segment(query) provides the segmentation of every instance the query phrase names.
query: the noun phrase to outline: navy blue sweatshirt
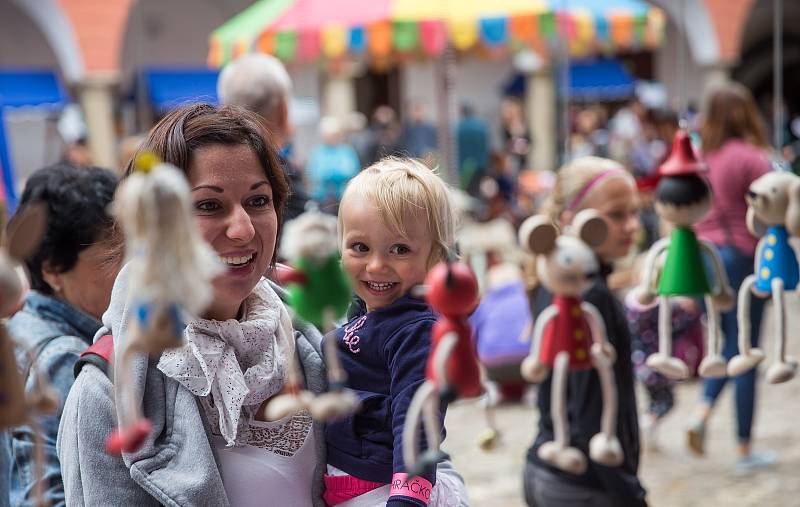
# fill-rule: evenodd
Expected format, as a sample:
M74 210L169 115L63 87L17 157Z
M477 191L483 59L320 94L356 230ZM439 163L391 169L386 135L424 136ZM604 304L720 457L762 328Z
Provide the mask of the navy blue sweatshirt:
M402 435L407 409L415 392L425 379L425 370L431 343L431 332L436 316L424 301L405 295L389 306L367 313L360 311L344 326L324 338L328 340L334 337L337 341L342 366L347 373L347 387L356 393L362 404L359 412L344 419L327 424L325 431L328 463L352 476L372 482L389 483L393 474L405 472L402 454ZM422 476L433 484L436 474ZM388 505L400 505L398 498L392 498ZM414 501L403 499L402 504L415 505Z
M622 307L606 284L606 276L612 271L608 265L601 265L601 274L590 290L583 295L584 300L594 305L602 316L606 327L609 341L615 348L617 357L613 367L618 393L617 435L623 448L624 458L623 464L618 467L608 467L589 460L586 472L581 475L573 475L550 466L538 457L538 448L543 442L554 440L553 422L550 411L552 374L539 386L537 403L540 413L537 437L527 456L528 461L540 467L545 467L565 481L606 492L618 507L646 507L645 492L637 476L639 460L639 439L638 422L631 355L631 340L628 326ZM569 373L567 411L570 424L570 443L588 455L589 439L600 431L602 407L601 383L595 369ZM534 316L538 316L551 302L552 296L539 285L531 302Z

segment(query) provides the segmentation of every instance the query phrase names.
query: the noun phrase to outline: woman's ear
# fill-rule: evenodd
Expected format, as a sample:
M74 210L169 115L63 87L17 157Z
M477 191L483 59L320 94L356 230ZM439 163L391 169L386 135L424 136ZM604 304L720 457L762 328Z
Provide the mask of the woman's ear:
M547 216L543 215L534 215L525 220L520 227L518 236L520 243L525 250L535 254L547 254L554 249L558 232L555 226Z
M48 260L42 263L41 271L43 280L48 284L53 292L57 294L62 291L63 285L61 273L53 269L52 265Z
M762 237L766 232L767 227L755 214L754 209L749 205L746 214L746 225L751 234L756 237ZM791 207L791 203L787 208L786 218L787 220L787 229L788 227L788 221L789 213L788 211ZM790 196L790 203L792 198Z
M788 190L787 189L789 203L787 207L785 219L785 224L790 235L795 236L800 236L800 181L794 181Z

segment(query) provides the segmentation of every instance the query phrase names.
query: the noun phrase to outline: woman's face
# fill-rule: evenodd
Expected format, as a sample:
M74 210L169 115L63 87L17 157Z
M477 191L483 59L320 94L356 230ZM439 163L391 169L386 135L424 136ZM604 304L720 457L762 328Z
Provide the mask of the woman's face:
M278 222L273 202L272 188L254 151L248 145L211 145L194 151L188 174L194 205L195 221L203 237L214 249L228 269L214 280L215 298L205 317L221 320L236 318L241 304L266 272L275 250Z
M79 253L77 262L69 271L45 277L48 282L54 289L57 296L98 320L108 307L113 286L119 267L118 265L108 265L108 246L101 241L86 248Z
M630 253L640 227L639 213L640 207L640 201L634 185L628 178L620 177L612 177L601 183L588 194L582 207L595 209L607 222L609 229L608 237L604 244L594 250L604 262L610 262L624 257Z

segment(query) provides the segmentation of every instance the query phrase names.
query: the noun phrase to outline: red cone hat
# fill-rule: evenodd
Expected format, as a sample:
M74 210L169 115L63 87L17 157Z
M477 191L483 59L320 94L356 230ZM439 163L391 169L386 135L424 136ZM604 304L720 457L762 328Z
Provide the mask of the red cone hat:
M681 129L676 134L674 138L671 152L668 158L659 166L658 171L659 176L679 176L695 174L699 174L707 171L707 167L697 156L691 143L691 140L687 132Z

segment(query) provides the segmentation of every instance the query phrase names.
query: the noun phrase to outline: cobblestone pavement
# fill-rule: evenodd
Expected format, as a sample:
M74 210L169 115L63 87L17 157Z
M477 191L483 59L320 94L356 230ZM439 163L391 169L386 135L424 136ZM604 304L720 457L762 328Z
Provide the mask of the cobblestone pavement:
M736 458L735 423L732 386L726 386L707 430L706 456L701 458L691 455L686 448L685 430L694 413L702 382L687 382L676 387L676 406L662 422L657 435L658 449L644 449L640 470L641 478L648 492L649 505L656 507L730 506L743 507L800 506L800 377L782 385L768 385L761 378L758 384L756 419L754 425L754 449L773 451L778 459L776 466L747 476L737 476L733 468ZM477 435L485 426L483 411L478 402L461 402L449 408L446 423L448 435L444 446L465 478L473 507L524 507L521 477L525 454L534 436L537 412L534 408L521 405L506 405L498 408L497 420L504 437L499 449L487 453L479 449L476 442ZM800 330L800 302L794 300L787 310L787 330ZM764 349L768 356L767 363L775 356L770 342ZM769 318L767 313L763 336L771 336ZM639 406L644 407L644 391L638 393ZM797 343L788 346L795 355L799 355Z

